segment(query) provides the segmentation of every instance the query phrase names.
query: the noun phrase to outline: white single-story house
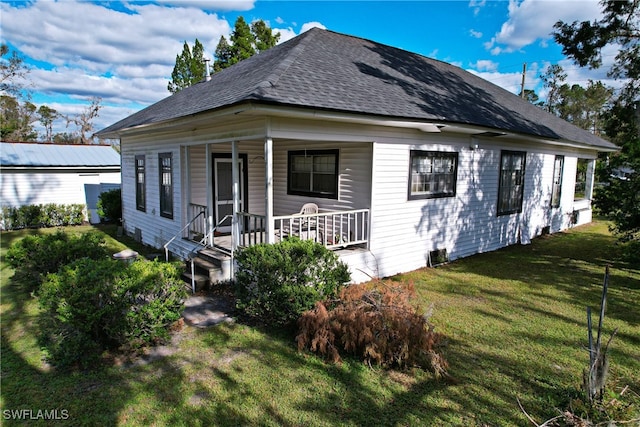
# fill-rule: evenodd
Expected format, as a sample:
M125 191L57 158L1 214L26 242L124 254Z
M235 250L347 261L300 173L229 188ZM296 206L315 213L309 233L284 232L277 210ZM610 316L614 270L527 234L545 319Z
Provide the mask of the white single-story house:
M263 241L271 243L290 235L312 238L336 250L350 266L354 282L406 272L441 261L493 250L591 221L591 198L597 152L617 150L615 145L550 114L503 89L453 65L368 40L314 28L297 37L217 73L98 132L99 137L121 139L124 229L149 244L185 259L194 258L204 247L231 254L235 248ZM301 208L309 203L319 207L300 215Z
M120 154L109 145L65 145L45 143L30 143L0 142L0 202L3 207L15 207L53 203L58 204L85 204L87 208L87 220L96 223L100 222L96 207L99 195L103 192L120 187L121 179Z

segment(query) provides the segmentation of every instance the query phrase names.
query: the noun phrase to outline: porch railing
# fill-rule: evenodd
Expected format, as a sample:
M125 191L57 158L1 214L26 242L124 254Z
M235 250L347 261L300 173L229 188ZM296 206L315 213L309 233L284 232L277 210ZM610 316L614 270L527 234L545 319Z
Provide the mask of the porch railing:
M360 210L338 211L326 212L314 214L297 214L274 217L275 229L275 241L277 242L291 236L295 236L305 240L310 239L321 243L331 249L366 244L368 243L369 209L358 209ZM240 245L247 246L266 242L266 238L264 234L265 226L265 216L241 212L239 214L243 230Z
M258 215L245 212L238 212L239 220L242 230L239 245L245 247L262 243L266 243L266 237L264 232L266 228L266 217L262 215Z
M207 210L206 206L190 203L187 208L188 209L187 214L187 218L194 218L194 220L190 222L190 226L188 228L188 235L187 237L191 240L198 241L207 234L207 221L208 219L206 214Z

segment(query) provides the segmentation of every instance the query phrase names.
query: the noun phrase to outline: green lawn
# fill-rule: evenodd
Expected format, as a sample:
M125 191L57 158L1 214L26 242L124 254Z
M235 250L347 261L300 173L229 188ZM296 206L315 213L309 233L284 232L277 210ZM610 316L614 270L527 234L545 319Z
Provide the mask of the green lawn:
M57 421L59 425L186 425L270 425L274 426L341 425L426 425L493 426L532 425L518 406L518 401L539 424L559 414L582 382L582 372L588 363L586 320L586 306L592 307L596 321L606 264L612 265L605 323L605 339L618 327L618 334L611 343L609 389L618 393L627 385L623 401L633 403L637 417L640 413L640 267L616 262L618 249L604 222L600 222L567 232L535 239L531 245L512 247L459 260L438 268L421 270L392 278L414 283L421 307L433 306L432 323L448 337L444 351L453 381L437 380L430 374L419 371L400 372L371 369L350 358L340 365L328 365L313 355L297 352L290 334L241 324L220 326L204 330L185 328L176 337L178 352L149 364L104 366L91 372L60 373L44 366L35 338L37 303L12 281L12 271L3 260L1 267L2 375L1 402L3 425L25 425L7 420L7 410L31 409L34 418L39 410L64 410L69 419ZM1 251L3 257L11 242L24 236L25 232L2 233ZM115 253L126 246L110 238L110 247ZM31 420L30 425L49 425L46 421ZM113 227L106 230L115 236Z

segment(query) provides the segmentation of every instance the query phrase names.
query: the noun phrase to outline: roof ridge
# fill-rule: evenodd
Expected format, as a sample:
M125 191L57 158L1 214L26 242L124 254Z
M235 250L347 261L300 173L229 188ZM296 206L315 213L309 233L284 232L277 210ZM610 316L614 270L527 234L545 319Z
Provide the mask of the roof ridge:
M314 36L316 28L313 28L302 34L304 36L296 41L299 42L290 50L285 59L281 61L278 65L272 72L268 74L264 80L258 83L257 87L259 92L262 94L269 88L276 86L281 77L283 76L290 67L304 51L309 38L315 38ZM290 40L296 40L294 38Z

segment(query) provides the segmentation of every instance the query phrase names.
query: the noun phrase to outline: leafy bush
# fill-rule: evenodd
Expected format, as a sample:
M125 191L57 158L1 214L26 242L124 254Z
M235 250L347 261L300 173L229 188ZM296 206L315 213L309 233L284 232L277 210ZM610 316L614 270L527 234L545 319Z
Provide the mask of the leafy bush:
M104 351L111 351L119 349L134 350L148 344L160 343L167 339L172 324L180 318L186 293L184 285L180 279L180 272L175 265L145 261L137 261L129 265L111 259L93 260L84 258L65 266L57 273L49 274L43 283L39 295L39 302L42 309L39 320L40 330L39 342L47 351L49 361L56 366L63 367L77 366L87 368L95 364Z
M333 362L340 362L340 350L359 357L369 364L373 363L387 367L396 366L401 367L416 366L432 370L437 376L446 374L447 363L437 349L443 338L441 334L434 332L434 326L429 323L427 317L411 305L409 300L414 290L396 284L376 282L365 285L353 285L346 288L341 292L339 300L330 302L318 302L315 308L303 314L298 322L299 332L296 338L299 350L306 348L323 355Z
M12 245L7 251L6 260L15 270L16 278L25 285L30 292L37 289L47 273L56 273L61 266L81 258L88 258L97 260L107 258L109 254L106 247L104 235L98 232L91 232L79 234L69 234L62 231L57 231L52 234L36 235L28 236Z
M284 325L295 322L302 313L312 308L317 301L335 297L342 286L351 280L347 265L339 261L338 256L320 244L307 240L292 238L273 245L264 244L252 246L238 251L236 258L238 269L236 276L235 291L237 306L249 315L269 324Z
M126 310L123 299L116 296L116 277L126 268L123 263L108 259L97 261L86 259L81 259L73 263L65 266L57 273L49 274L39 290L39 301L42 311L39 318L40 333L38 342L48 351L48 358L54 365L65 367L76 364L87 368L96 362L103 350L116 347L121 340L119 336L125 328Z
M65 205L61 204L49 203L50 204L31 205L27 205L19 207L3 207L0 216L0 222L5 230L13 230L27 228L34 228L51 227L73 225L81 225L84 220L85 205L81 204L73 204Z
M100 194L97 205L97 211L102 220L119 221L122 217L122 208L121 189L113 189Z
M130 265L118 284L125 296L126 304L128 308L124 344L132 350L146 345L164 343L169 336L170 326L180 319L184 306L184 302L187 296L185 284L181 279L182 265L165 263L156 260L151 262L147 261L137 261Z

